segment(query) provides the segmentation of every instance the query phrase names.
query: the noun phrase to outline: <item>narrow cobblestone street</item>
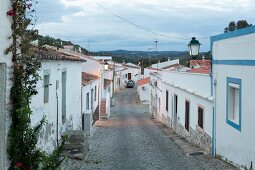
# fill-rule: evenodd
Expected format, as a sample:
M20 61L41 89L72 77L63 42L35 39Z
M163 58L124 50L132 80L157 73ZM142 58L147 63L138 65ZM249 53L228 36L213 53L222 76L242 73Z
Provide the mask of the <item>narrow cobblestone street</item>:
M96 124L96 129L93 136L89 138L90 146L90 150L84 161L70 160L64 162L63 169L70 170L74 170L87 169L92 170L96 169L115 170L119 170L123 169L127 170L140 169L138 170L149 169L178 170L189 169L193 170L198 169L234 169L233 167L217 159L211 159L209 155L206 155L194 157L189 157L170 139L163 133L161 129L157 127L153 121L147 116L145 107L137 103L137 94L135 89L125 89L115 95L115 105L112 109L111 117L107 120L103 121L98 121Z

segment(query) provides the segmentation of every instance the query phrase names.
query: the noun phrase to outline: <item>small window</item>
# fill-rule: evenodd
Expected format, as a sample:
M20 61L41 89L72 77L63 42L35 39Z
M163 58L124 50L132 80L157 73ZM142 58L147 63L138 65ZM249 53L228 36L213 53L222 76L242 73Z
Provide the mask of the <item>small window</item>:
M44 103L48 103L49 101L49 88L50 84L49 79L49 75L44 75Z
M127 74L125 74L125 78L127 78Z
M226 102L227 108L227 123L238 130L241 130L241 117L240 119L241 113L241 81L240 79L232 78L227 78L227 104Z
M168 102L169 97L169 93L170 92L166 91L166 111L168 111L168 107L169 101Z
M203 129L204 127L204 109L203 108L199 106L198 109L198 126Z
M86 96L86 110L89 110L89 93L87 93Z

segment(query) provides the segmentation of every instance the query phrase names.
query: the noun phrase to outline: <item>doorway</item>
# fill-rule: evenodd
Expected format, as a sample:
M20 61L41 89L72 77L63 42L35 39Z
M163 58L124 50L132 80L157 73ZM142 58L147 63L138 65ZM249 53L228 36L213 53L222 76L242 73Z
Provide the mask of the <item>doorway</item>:
M174 100L173 104L174 108L173 113L174 111L173 118L173 128L176 129L177 123L177 118L178 104L178 96L176 95L174 95L174 99L173 102Z
M131 80L131 73L128 73L128 80Z
M188 132L189 131L190 123L190 103L187 99L185 102L185 128Z

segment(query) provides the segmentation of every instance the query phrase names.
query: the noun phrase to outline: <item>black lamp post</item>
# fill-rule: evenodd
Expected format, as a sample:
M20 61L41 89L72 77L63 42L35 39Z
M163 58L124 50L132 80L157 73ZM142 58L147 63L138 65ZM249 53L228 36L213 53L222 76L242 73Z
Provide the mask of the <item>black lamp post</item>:
M108 70L109 66L107 62L107 60L105 60L104 67L105 70Z
M200 45L201 45L199 41L195 39L197 38L196 37L192 37L192 39L188 45L190 56L194 59L196 59L199 55Z

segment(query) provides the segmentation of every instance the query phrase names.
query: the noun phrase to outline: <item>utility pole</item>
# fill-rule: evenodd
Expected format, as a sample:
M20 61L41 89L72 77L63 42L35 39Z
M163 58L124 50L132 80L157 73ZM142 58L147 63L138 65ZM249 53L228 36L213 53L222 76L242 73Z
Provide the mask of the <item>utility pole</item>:
M158 40L153 41L155 42L156 48L156 53L158 51L157 47L158 49Z

